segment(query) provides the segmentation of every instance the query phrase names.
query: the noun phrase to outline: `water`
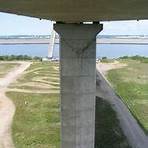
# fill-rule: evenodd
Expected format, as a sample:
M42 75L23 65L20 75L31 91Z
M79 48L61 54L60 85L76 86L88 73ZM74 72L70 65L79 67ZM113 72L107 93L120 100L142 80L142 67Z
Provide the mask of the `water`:
M48 54L48 44L19 44L15 45L0 45L0 55L26 55L33 56L46 57Z
M97 48L96 53L97 57L103 57L105 56L109 58L117 58L123 56L132 56L137 55L144 56L148 57L148 45L144 45L143 43L143 45L139 44L140 45L136 44L97 44Z
M97 44L97 48L96 53L97 58L103 57L105 56L109 58L117 58L121 56L135 56L133 55L147 56L148 58L148 45L129 44L128 44ZM0 45L0 55L26 55L33 56L46 57L48 54L48 44L22 44L18 45ZM59 58L59 45L57 44L55 44L54 48L53 57L58 58Z

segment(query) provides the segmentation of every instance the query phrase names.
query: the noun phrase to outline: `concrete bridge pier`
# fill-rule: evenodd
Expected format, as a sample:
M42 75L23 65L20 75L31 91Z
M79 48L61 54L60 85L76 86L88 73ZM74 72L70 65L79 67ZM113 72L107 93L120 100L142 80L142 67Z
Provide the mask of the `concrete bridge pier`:
M61 133L61 142L62 140L61 147L64 148L94 148L95 123L95 102L96 80L96 35L103 29L103 25L94 23L96 24L55 24L54 27L55 31L60 34L60 62L61 94L61 118L62 122Z

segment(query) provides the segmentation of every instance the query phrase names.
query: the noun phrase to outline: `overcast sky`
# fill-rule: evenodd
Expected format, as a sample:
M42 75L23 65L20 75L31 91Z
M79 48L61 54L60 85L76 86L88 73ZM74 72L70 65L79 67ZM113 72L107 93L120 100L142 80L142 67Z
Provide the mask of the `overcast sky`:
M35 18L28 17L15 15L12 14L0 13L0 36L3 35L48 35L51 33L52 25L51 21L46 20L42 20ZM148 20L143 20L139 21L123 21L105 22L101 22L104 24L104 28L101 34L106 35L148 35Z

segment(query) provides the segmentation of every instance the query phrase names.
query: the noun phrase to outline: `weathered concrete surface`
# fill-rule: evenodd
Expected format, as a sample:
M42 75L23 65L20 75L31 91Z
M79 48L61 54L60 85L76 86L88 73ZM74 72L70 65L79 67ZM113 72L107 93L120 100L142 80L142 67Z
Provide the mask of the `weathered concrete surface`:
M74 22L79 22L109 20L123 20L144 19L148 19L148 11L147 7L148 5L148 1L146 0L0 0L0 11L7 12L29 16L34 16L34 17L50 19L55 21Z
M62 129L61 127L62 133L62 143L61 148L94 148L94 144L95 114L95 100L96 84L95 86L96 78L96 36L102 29L102 25L95 24L91 25L87 25L79 24L81 25L71 24L58 24L54 26L55 30L59 33L60 37L60 62L61 94L61 107Z
M98 66L97 67L97 83L96 92L96 96L98 96L105 99L111 104L113 108L116 112L119 120L120 122L121 127L124 133L132 147L133 148L147 148L148 146L148 138L137 122L131 114L129 110L128 110L126 106L121 100L115 93L114 91L107 80L105 78L103 75L103 74L102 70L100 74L99 70L100 70Z

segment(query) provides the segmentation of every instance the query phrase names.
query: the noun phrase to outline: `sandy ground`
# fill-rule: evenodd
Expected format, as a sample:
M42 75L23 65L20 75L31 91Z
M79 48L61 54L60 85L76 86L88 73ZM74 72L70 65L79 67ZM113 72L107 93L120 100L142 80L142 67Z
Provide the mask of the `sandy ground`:
M109 82L106 80L105 75L106 74L108 70L112 69L119 68L126 66L125 64L121 64L121 63L116 62L114 63L108 63L110 64L104 63L98 63L97 66L97 80L96 95L107 100L112 106L115 111L116 111L118 119L119 119L121 127L129 142L133 148L148 148L148 138L135 119L130 112L126 106L117 95L116 95Z
M32 93L37 94L52 94L50 93L56 94L60 92L60 90L37 90L39 89L34 90L20 89L15 88L13 89L8 89L9 92L18 92L29 93L34 94Z
M99 63L101 62L97 63L97 70L98 68L100 72L104 75L110 70L112 69L116 69L121 68L127 66L126 64L120 63L118 62L120 61L115 61L112 63Z
M26 62L16 62L21 64L19 65L21 66L17 66L10 72L4 77L0 80L0 148L14 148L14 145L11 136L11 126L13 118L15 111L15 106L11 100L5 94L7 90L7 87L21 75L23 71L27 69L30 65L32 63Z

